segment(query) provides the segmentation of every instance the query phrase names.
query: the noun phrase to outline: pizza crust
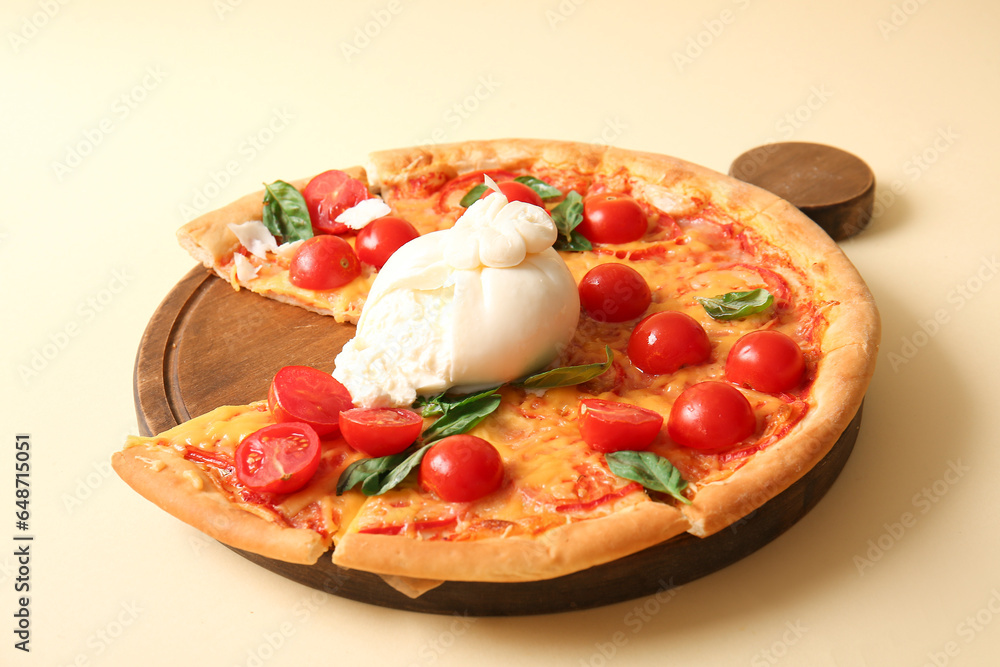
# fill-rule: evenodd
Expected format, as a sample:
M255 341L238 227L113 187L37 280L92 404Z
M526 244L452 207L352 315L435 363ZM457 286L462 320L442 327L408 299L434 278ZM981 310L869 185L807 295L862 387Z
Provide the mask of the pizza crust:
M171 450L147 444L139 444L113 454L112 465L117 474L138 493L172 515L217 540L230 546L267 557L292 563L314 564L328 548L318 533L310 530L281 526L242 509L232 503L195 464L186 460Z

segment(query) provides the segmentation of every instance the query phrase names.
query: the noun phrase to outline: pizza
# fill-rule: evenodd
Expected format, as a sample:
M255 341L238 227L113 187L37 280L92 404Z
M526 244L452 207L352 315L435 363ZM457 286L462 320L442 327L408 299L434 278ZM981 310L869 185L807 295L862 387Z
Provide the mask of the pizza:
M291 364L276 374L269 395L250 405L223 406L154 436L132 436L113 457L114 470L135 490L171 514L230 546L282 561L309 564L328 557L340 567L421 580L516 582L554 578L618 559L687 532L705 538L753 512L809 472L827 454L860 408L877 356L880 317L863 279L828 235L791 205L763 190L673 157L571 142L511 138L374 152L365 168L332 170L308 179L278 183L186 224L178 233L180 244L232 286L330 316L330 327L358 327L331 374Z

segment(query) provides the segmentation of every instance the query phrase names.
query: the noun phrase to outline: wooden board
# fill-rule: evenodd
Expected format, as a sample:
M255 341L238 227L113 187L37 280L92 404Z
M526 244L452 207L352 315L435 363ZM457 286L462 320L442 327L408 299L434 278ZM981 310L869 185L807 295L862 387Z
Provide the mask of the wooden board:
M354 335L353 325L339 325L329 318L235 289L198 266L180 281L154 313L139 346L134 379L137 416L144 435L151 435L224 404L242 404L266 398L271 377L284 365L303 364L331 372L337 351ZM741 521L706 539L685 534L623 559L566 576L544 581L512 584L447 582L415 599L404 596L375 575L336 567L326 556L313 566L290 564L239 551L241 555L282 576L341 597L399 609L440 614L499 615L552 613L593 607L633 599L678 586L728 566L764 546L794 524L816 504L834 482L851 453L861 422L861 410L825 459L790 488Z

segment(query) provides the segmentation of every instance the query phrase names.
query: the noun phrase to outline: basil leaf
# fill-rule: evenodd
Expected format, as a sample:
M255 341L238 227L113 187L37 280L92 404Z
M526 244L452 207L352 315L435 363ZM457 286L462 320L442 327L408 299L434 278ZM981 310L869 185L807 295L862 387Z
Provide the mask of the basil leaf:
M687 486L687 482L682 478L678 469L671 464L669 460L650 451L638 451L623 450L605 454L605 459L611 471L617 476L637 482L649 490L665 493L686 504L691 504L690 500L683 496L682 492Z
M381 495L393 488L403 481L408 474L420 464L430 445L425 445L405 457L403 461L391 469L387 474L380 476L377 485L372 479L366 480L362 487L362 492L366 495ZM405 456L405 453L397 456Z
M460 201L459 205L466 208L470 206L482 197L488 188L488 187L485 183L481 183L472 188Z
M361 459L351 464L343 471L338 479L336 490L338 496L360 484L364 485L370 484L369 480L373 479L377 480L386 475L394 468L406 459L405 453L401 453L384 457Z
M270 184L265 184L265 193L263 207L262 222L271 233L282 238L283 242L290 242L307 239L313 237L313 232L307 205L302 195L294 186L280 179Z
M574 190L567 193L566 198L551 210L550 214L559 232L559 236L553 246L556 250L573 251L586 251L592 249L592 243L576 230L583 218L583 203L582 196Z
M606 346L606 361L591 364L561 367L533 375L521 382L524 387L530 389L544 389L576 385L588 381L601 375L612 366L613 356L610 346Z
M773 296L765 289L759 288L751 291L739 292L732 292L712 298L694 297L712 318L718 320L730 320L743 318L753 314L760 313L770 307L773 302Z
M528 186L533 190L544 200L557 198L561 196L562 192L557 188L538 178L529 175L516 177L514 180Z
M439 397L437 405L442 409L442 416L423 431L422 436L423 442L428 443L453 435L464 433L473 428L489 415L497 409L501 402L497 387L452 401L443 396Z

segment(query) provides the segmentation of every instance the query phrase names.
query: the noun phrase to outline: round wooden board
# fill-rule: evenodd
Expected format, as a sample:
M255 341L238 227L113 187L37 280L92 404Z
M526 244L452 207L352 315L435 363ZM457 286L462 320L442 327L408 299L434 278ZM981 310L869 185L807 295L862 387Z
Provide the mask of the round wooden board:
M243 404L266 398L271 377L284 365L301 364L332 372L335 355L353 335L354 326L335 323L332 319L267 299L245 290L239 292L198 265L178 283L154 313L140 343L135 366L134 387L138 424L145 435L155 434L224 404ZM827 456L794 485L739 522L705 539L685 534L623 559L555 579L524 583L483 583L447 582L413 600L392 588L376 575L337 567L326 556L313 566L290 564L235 550L248 559L287 578L345 598L393 608L430 613L482 616L541 614L589 608L637 598L687 583L734 563L770 542L804 516L830 488L848 459L860 428L861 409Z

